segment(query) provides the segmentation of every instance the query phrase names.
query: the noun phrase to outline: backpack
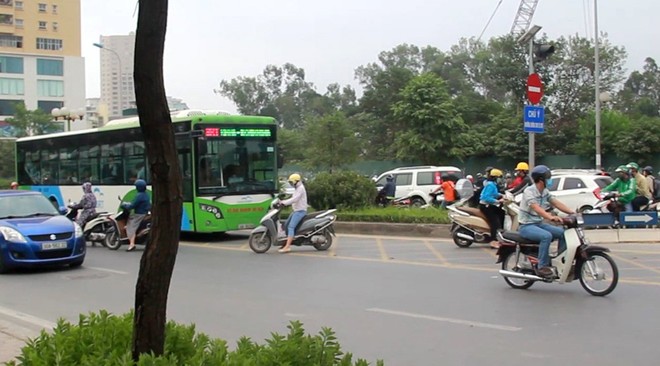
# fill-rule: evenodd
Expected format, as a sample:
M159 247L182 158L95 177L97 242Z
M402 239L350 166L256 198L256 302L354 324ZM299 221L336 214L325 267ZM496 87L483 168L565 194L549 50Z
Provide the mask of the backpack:
M660 179L656 178L654 178L653 181L654 182L653 187L653 195L655 199L660 199Z

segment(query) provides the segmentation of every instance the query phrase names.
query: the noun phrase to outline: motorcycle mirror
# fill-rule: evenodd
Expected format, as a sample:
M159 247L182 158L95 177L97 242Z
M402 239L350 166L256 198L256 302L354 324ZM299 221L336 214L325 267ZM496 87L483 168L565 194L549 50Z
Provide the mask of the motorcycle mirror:
M117 197L119 201L120 200L121 201L122 200L121 196L118 195Z

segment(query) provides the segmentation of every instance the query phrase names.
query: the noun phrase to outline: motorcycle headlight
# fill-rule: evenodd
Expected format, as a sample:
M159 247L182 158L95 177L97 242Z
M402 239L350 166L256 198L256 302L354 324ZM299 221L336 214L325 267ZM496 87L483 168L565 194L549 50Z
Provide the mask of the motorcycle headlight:
M74 222L75 237L78 238L82 237L83 235L83 231L79 224L78 224Z
M27 241L23 235L16 230L12 228L8 227L0 227L0 232L4 237L6 241L9 241L19 243L27 243Z

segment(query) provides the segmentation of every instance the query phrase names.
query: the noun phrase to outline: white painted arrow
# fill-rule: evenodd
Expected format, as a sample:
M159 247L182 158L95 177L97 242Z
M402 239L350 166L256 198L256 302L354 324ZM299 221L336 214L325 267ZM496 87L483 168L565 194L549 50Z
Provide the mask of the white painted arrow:
M637 215L633 216L626 216L624 220L626 222L637 222L646 223L652 220L653 220L653 216L647 215L649 214L645 214L642 216Z

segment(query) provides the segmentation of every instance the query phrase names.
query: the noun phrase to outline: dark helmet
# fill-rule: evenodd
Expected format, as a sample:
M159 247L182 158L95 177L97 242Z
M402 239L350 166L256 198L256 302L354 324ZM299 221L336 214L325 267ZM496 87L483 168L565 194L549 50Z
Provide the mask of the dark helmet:
M147 183L143 180L141 179L137 179L134 184L138 192L142 192L146 191Z
M395 177L391 174L389 174L386 176L386 180L388 181L392 181L394 178Z
M531 172L531 176L534 183L541 181L545 182L546 180L550 179L552 175L551 171L547 166L543 165L538 165L533 168Z
M649 174L653 174L653 168L650 166L646 166L643 168L643 172L647 172Z
M494 169L492 166L487 166L484 171L486 176L489 175L491 170Z

